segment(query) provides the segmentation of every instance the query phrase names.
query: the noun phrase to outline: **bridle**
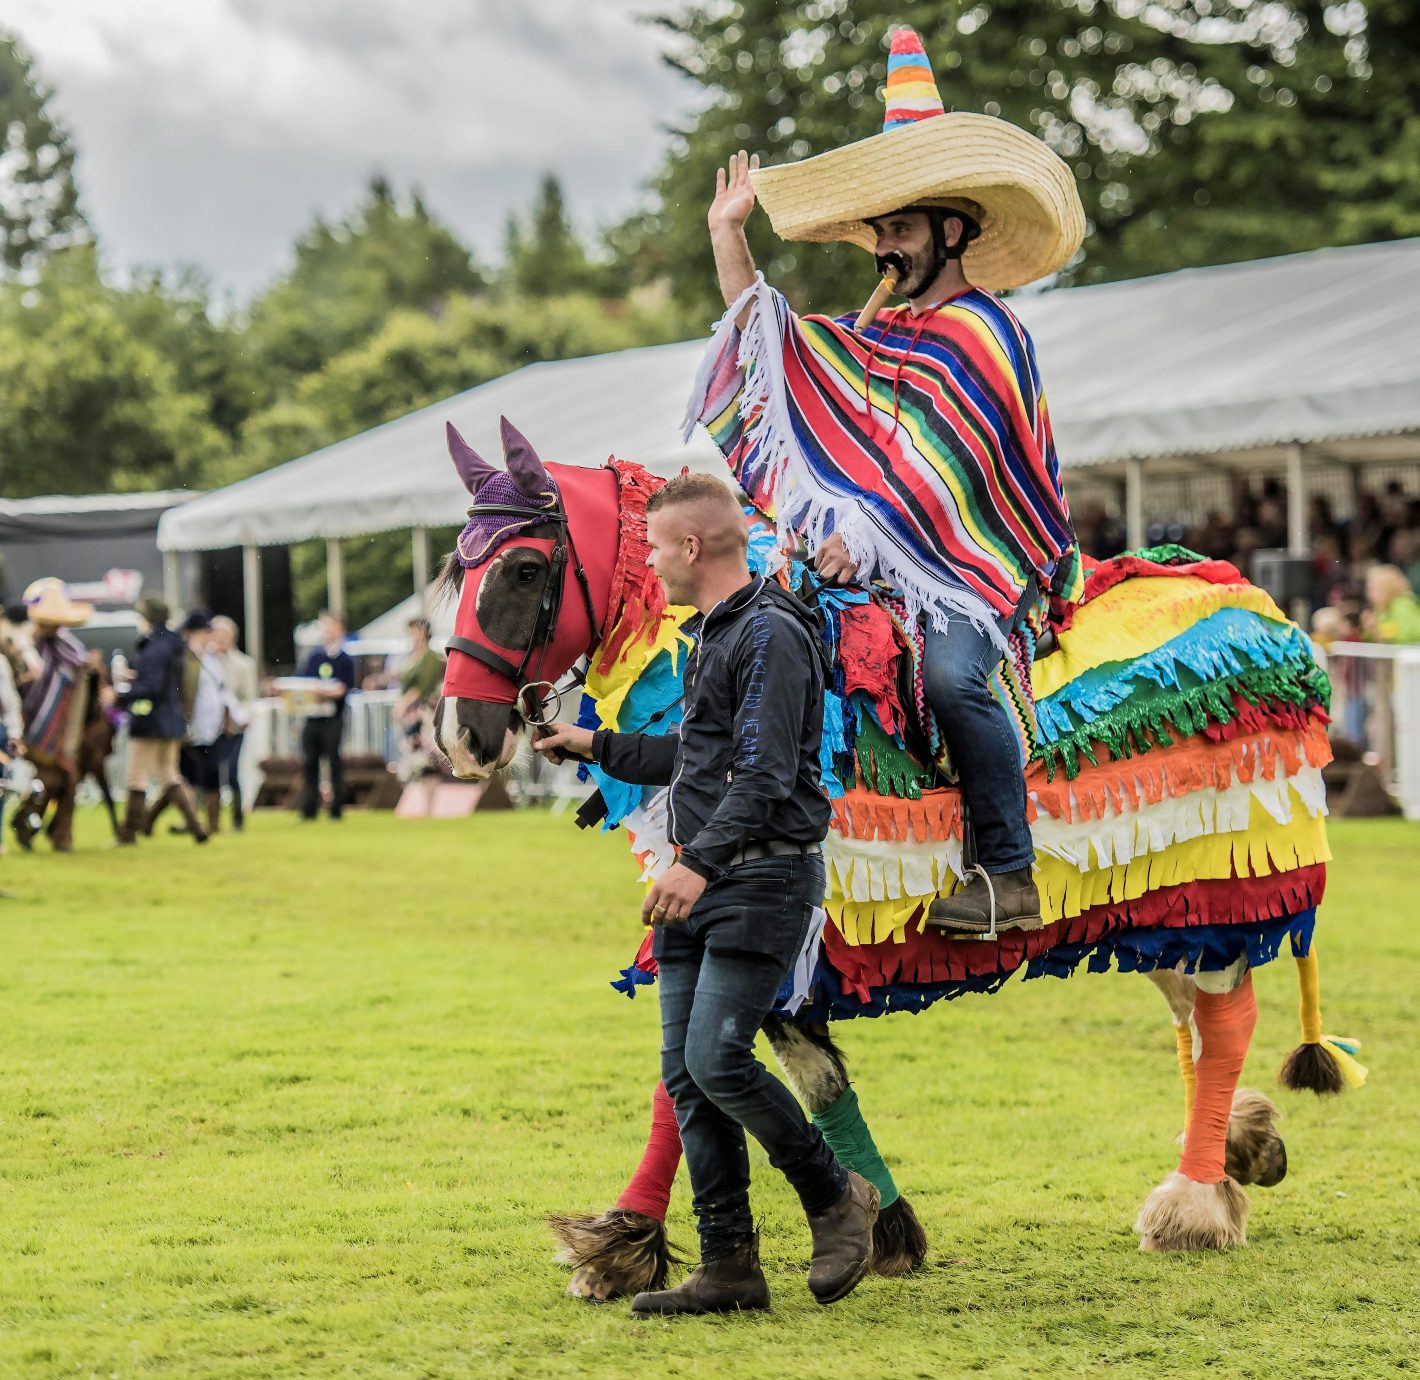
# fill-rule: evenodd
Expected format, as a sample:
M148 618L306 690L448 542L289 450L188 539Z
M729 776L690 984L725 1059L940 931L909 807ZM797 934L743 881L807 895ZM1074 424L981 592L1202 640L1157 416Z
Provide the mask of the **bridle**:
M534 518L537 525L548 524L554 527L553 543L533 628L517 665L491 647L456 633L448 638L446 646L472 657L512 683L515 688L514 709L523 722L534 729L547 725L549 703L554 703L553 716L560 710L562 695L585 679L574 667L572 683L561 688L541 676L564 598L565 572L570 562L585 603L593 646L600 642L602 634L589 582L572 534L570 521L559 494L554 494L554 507L531 515L527 508L501 504L474 504L467 511L469 517ZM536 657L531 677L527 672Z

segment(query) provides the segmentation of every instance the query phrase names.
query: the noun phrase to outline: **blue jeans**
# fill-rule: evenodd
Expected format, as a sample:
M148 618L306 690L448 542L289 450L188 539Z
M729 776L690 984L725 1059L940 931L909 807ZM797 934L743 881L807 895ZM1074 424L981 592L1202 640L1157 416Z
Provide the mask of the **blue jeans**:
M1006 708L992 696L986 682L1003 655L996 644L967 619L954 615L945 631L927 628L924 673L926 695L945 739L974 828L979 865L992 875L1029 868L1035 858L1028 822L1024 770L1018 737ZM1014 616L1001 620L1002 631L1009 633L1014 624Z
M806 1212L821 1213L839 1199L847 1184L846 1173L792 1094L753 1056L753 1042L805 940L812 909L823 902L824 874L822 857L788 857L752 861L711 882L685 922L659 927L655 940L663 1034L662 1075L675 1105L698 1223L703 1261L725 1257L752 1233L746 1130L756 1138L799 1195Z

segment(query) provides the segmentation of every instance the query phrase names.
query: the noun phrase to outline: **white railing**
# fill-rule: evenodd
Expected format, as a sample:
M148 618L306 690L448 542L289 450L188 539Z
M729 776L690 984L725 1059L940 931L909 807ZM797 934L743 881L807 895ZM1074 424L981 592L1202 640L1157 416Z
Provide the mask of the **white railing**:
M1326 666L1333 685L1332 714L1335 733L1357 741L1378 761L1407 819L1420 820L1420 645L1389 645L1338 641L1326 652Z

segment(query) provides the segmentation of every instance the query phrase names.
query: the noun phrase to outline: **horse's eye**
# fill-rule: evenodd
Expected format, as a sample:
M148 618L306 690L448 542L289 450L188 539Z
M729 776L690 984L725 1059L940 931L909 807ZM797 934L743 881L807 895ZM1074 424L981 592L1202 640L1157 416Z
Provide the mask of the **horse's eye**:
M520 584L528 584L537 578L538 568L535 564L525 563L518 566L517 571L517 579Z

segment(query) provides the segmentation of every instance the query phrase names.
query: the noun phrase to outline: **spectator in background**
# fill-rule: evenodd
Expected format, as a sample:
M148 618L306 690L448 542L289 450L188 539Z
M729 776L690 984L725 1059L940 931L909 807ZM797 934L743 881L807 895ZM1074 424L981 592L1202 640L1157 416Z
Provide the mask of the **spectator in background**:
M1404 574L1393 565L1374 565L1367 573L1365 586L1368 609L1365 618L1367 630L1372 640L1392 644L1420 644L1420 603Z
M429 645L433 630L427 619L421 617L410 620L411 649L399 671L400 696L395 707L395 718L401 729L401 762L400 779L407 782L423 774L431 759L431 738L430 715L442 689L445 660Z
M0 758L0 775L8 774L12 762L23 754L23 724L22 707L14 672L11 641L4 629L0 627ZM0 787L0 840L3 840L3 818L6 795ZM0 854L5 850L0 841Z
M232 828L239 833L244 827L244 813L240 776L240 760L246 726L250 724L255 703L259 696L258 670L254 659L236 647L238 628L233 620L224 615L212 619L211 650L222 666L233 705L232 720L220 743L220 781L230 792L230 817Z
M304 820L315 820L319 811L321 762L328 763L331 790L330 817L335 821L342 817L344 798L343 765L341 755L346 699L356 680L355 662L344 648L347 626L343 615L327 610L319 615L320 646L310 653L301 669L301 675L322 684L316 693L327 702L320 711L308 716L302 729L303 787L300 810Z
M183 700L184 645L180 636L166 626L169 615L167 603L155 594L144 595L137 605L141 637L131 680L126 687L107 687L100 693L106 706L117 704L129 713L129 741L126 780L128 794L126 816L119 835L120 844L134 844L140 831L151 835L154 818L169 803L176 804L197 844L207 842L191 796L178 771L179 749L187 731ZM145 808L146 793L150 779L161 789L150 814Z
M181 773L196 794L199 815L205 815L205 829L209 836L220 831L221 741L229 723L234 723L237 716L221 661L211 649L213 623L209 611L201 608L190 612L182 628L187 654L183 673L189 689L188 734L180 753ZM187 832L185 826L172 832Z

